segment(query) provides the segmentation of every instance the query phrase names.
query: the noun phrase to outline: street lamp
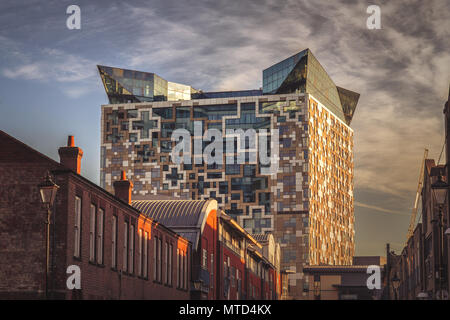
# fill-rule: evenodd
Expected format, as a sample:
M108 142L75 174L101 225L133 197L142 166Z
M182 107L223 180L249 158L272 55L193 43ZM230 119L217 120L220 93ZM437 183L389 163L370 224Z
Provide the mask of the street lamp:
M398 289L400 285L400 280L397 275L397 273L395 273L395 274L391 281L392 281L392 285L394 289L395 299L396 300L398 300Z
M436 202L440 207L444 205L447 197L447 194L449 186L447 183L442 180L442 176L439 176L437 181L432 184L431 185L432 191Z
M441 296L439 298L443 299L443 283L444 279L443 264L443 230L444 224L446 224L443 220L442 210L447 198L447 195L449 187L447 183L442 180L442 175L438 175L438 180L431 185L431 187L435 201L439 208L438 220L434 219L433 218L433 222L438 222L439 230L439 292Z
M40 196L42 204L46 207L47 211L46 228L46 262L45 285L45 296L47 300L49 297L49 291L48 289L50 269L49 263L50 249L50 234L51 214L51 210L53 206L57 191L60 188L52 180L49 172L47 172L45 180L41 183L38 186L40 192Z
M200 291L200 290L202 287L202 281L200 280L194 280L193 282L192 280L194 288L196 291Z

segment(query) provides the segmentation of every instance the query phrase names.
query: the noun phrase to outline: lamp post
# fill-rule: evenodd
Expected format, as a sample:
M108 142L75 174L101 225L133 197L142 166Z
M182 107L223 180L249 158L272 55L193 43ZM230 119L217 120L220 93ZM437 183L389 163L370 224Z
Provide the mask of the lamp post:
M394 291L395 300L398 300L398 289L400 285L400 279L398 277L396 272L395 274L391 281L392 281L392 284Z
M432 192L437 205L438 205L439 209L438 219L433 219L431 222L438 223L439 231L439 264L438 262L439 268L438 276L439 278L439 296L436 297L439 299L444 299L443 284L444 279L443 260L444 260L443 255L443 234L444 222L446 225L446 221L443 221L443 217L442 210L447 198L447 195L449 187L447 183L442 180L442 176L439 176L437 181L431 184Z
M45 180L41 183L38 186L40 193L40 198L42 203L47 210L47 218L45 222L46 226L46 261L45 284L45 295L46 299L49 299L49 292L48 288L49 286L50 264L49 265L50 257L50 233L51 215L51 211L53 206L57 191L59 186L55 184L52 180L49 172L48 171Z

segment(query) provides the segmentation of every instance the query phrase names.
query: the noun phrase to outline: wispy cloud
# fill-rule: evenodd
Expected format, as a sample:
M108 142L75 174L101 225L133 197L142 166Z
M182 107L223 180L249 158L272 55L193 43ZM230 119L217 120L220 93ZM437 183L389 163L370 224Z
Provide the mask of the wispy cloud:
M33 80L49 83L60 84L62 92L71 98L75 98L90 92L96 88L94 84L98 81L94 61L69 53L56 49L44 48L37 51L32 55L25 53L24 45L14 41L5 37L1 37L0 42L7 44L10 48L14 48L13 52L8 55L10 61L7 66L1 67L1 73L5 78L20 80Z
M68 82L79 82L94 78L96 74L95 71L95 65L93 61L58 50L54 49L42 49L38 57L37 55L32 58L33 62L23 64L19 63L13 67L7 67L3 69L3 75L9 78L15 79L38 80L45 81Z
M388 209L377 206L367 204L356 201L355 201L354 205L358 207L365 208L373 210L380 212L391 214L407 216L411 216L408 213L399 211L393 210Z
M97 63L154 72L169 80L188 84L203 90L228 90L261 87L261 70L305 48L310 49L338 85L360 93L361 97L352 124L355 134L355 195L364 193L364 199L356 201L357 212L375 211L388 214L383 219L397 218L406 221L415 194L421 158L425 147L430 150L430 157L438 158L443 142L443 103L447 97L450 78L450 35L449 2L437 0L423 1L416 0L380 1L382 30L367 30L366 25L368 3L364 0L319 1L315 0L205 1L154 0L150 6L147 1L135 0L125 2L116 0L82 3L82 31L70 32L64 29L64 10L57 0L44 9L52 13L45 17L45 10L35 5L29 12L23 2L20 12L29 13L16 18L18 10L10 10L18 1L4 1L0 4L0 23L8 28L0 29L0 72L5 78L28 81L55 82L69 98L76 98L99 88L99 79L94 68ZM383 232L395 238L399 231L388 224ZM30 41L30 34L36 35L37 41ZM32 23L33 17L40 17L37 23Z

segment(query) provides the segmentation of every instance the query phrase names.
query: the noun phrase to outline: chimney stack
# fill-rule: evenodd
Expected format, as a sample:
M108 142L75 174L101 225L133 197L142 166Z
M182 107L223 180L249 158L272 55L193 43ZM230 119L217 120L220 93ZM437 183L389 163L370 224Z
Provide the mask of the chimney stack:
M83 155L82 149L78 147L75 147L74 138L71 134L68 139L67 147L63 147L59 148L58 152L60 156L60 163L64 166L78 174L80 174L81 168L81 159Z
M129 180L127 180L125 171L121 171L121 180L117 181L115 181L113 185L114 187L115 192L115 196L119 198L125 202L129 204L131 204L131 198L133 186L133 183Z

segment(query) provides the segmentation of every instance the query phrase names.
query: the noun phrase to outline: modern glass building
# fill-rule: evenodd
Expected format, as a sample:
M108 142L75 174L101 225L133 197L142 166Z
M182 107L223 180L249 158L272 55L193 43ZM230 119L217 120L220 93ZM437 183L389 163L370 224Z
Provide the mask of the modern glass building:
M191 100L191 94L198 92L190 86L168 81L153 73L144 72L97 65L97 67L110 103L112 104L121 103L161 101Z
M305 265L332 264L351 264L354 253L353 162L353 131L349 126L360 94L337 87L310 51L307 49L263 71L263 89L225 92L191 92L190 99L172 99L168 93L165 99L114 103L102 107L101 186L111 191L113 182L118 179L121 170L127 170L127 175L134 183L134 193L139 195L160 194L196 199L215 198L223 210L234 218L250 233L273 233L282 247L282 267L289 271L290 296L304 299L309 285L302 271ZM172 161L171 152L177 141L171 140L174 129L186 129L190 134L192 148L188 154L191 159L203 159L194 146L195 140L202 139L206 130L212 128L219 130L225 139L231 141L232 150L227 149L224 141L223 164L209 164L204 161L178 164ZM257 153L255 162L250 155L256 150L246 143L241 144L236 136L228 133L228 129L278 130L278 141L269 133L269 144L279 143L278 168L273 174L266 174ZM245 164L230 163L227 159L245 156ZM122 101L131 94L114 93L114 101ZM195 132L194 122L201 125L201 132ZM201 153L210 142L202 141ZM134 97L142 97L141 92L136 89Z

